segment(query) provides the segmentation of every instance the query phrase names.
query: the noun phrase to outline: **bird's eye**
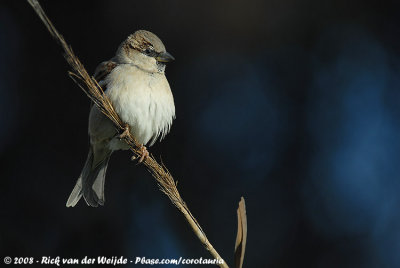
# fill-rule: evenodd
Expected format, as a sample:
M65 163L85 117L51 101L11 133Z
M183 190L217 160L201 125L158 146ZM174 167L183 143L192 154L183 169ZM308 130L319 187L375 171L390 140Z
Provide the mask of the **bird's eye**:
M148 46L144 51L144 52L146 55L150 55L153 54L154 50L155 49L151 46Z

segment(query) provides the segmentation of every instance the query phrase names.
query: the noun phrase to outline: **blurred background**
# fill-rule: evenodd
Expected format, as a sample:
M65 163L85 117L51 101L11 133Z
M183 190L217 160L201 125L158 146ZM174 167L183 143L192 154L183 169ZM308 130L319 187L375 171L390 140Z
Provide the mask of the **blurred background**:
M233 1L66 1L41 1L43 8L89 71L93 72L98 63L113 56L120 42L137 29L147 29L157 34L176 59L166 70L175 99L177 117L170 133L164 141L150 148L150 152L163 161L175 178L182 196L205 231L210 241L228 263L232 265L236 228L236 209L241 196L246 198L248 221L248 240L244 267L400 267L400 121L400 1L305 0ZM58 47L26 1L3 0L0 5L0 256L56 256L76 258L106 256L161 258L210 258L178 211L158 189L154 180L143 166L131 162L129 152L117 152L111 157L106 182L106 203L104 207L90 208L82 201L74 208L66 208L65 203L84 164L88 151L87 121L90 101L67 75L68 67Z

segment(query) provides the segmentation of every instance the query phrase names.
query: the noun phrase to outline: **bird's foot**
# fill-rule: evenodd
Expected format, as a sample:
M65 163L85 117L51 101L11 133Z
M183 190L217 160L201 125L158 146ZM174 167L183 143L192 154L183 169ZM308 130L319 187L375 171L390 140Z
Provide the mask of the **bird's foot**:
M140 160L139 158L138 163L142 163L143 161L149 157L149 153L147 149L144 145L141 145L140 147L141 155ZM133 155L131 159L132 161L138 159L134 156Z
M129 135L129 125L127 124L125 124L123 134L122 132L119 136L119 139L123 139Z

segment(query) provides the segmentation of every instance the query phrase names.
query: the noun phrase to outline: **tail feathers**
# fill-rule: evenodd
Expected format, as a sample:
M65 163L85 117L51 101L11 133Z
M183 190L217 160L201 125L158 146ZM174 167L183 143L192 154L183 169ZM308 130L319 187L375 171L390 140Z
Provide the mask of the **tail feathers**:
M67 201L66 206L69 207L74 207L81 198L82 196L82 177L80 176L74 188Z
M92 147L90 148L87 160L80 176L73 190L68 199L66 206L69 207L74 207L83 196L85 201L89 206L96 207L100 204L100 205L104 205L105 198L104 197L104 190L105 176L109 159L111 152L107 153L101 161L93 168L94 156Z
M86 178L86 184L83 185L83 196L86 202L89 206L96 207L99 205L104 205L105 200L104 195L104 191L105 177L109 159L109 155L104 160L95 167Z

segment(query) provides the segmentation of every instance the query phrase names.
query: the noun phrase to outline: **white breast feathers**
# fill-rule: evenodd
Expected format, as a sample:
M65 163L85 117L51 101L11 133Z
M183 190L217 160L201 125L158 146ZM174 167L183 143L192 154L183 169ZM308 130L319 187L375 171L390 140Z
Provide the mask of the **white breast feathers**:
M123 64L116 67L107 77L105 81L107 85L106 93L109 97L116 111L120 116L123 122L128 124L131 132L139 143L153 145L158 138L163 139L170 129L172 122L175 117L175 109L173 96L164 73L150 73L128 64Z

